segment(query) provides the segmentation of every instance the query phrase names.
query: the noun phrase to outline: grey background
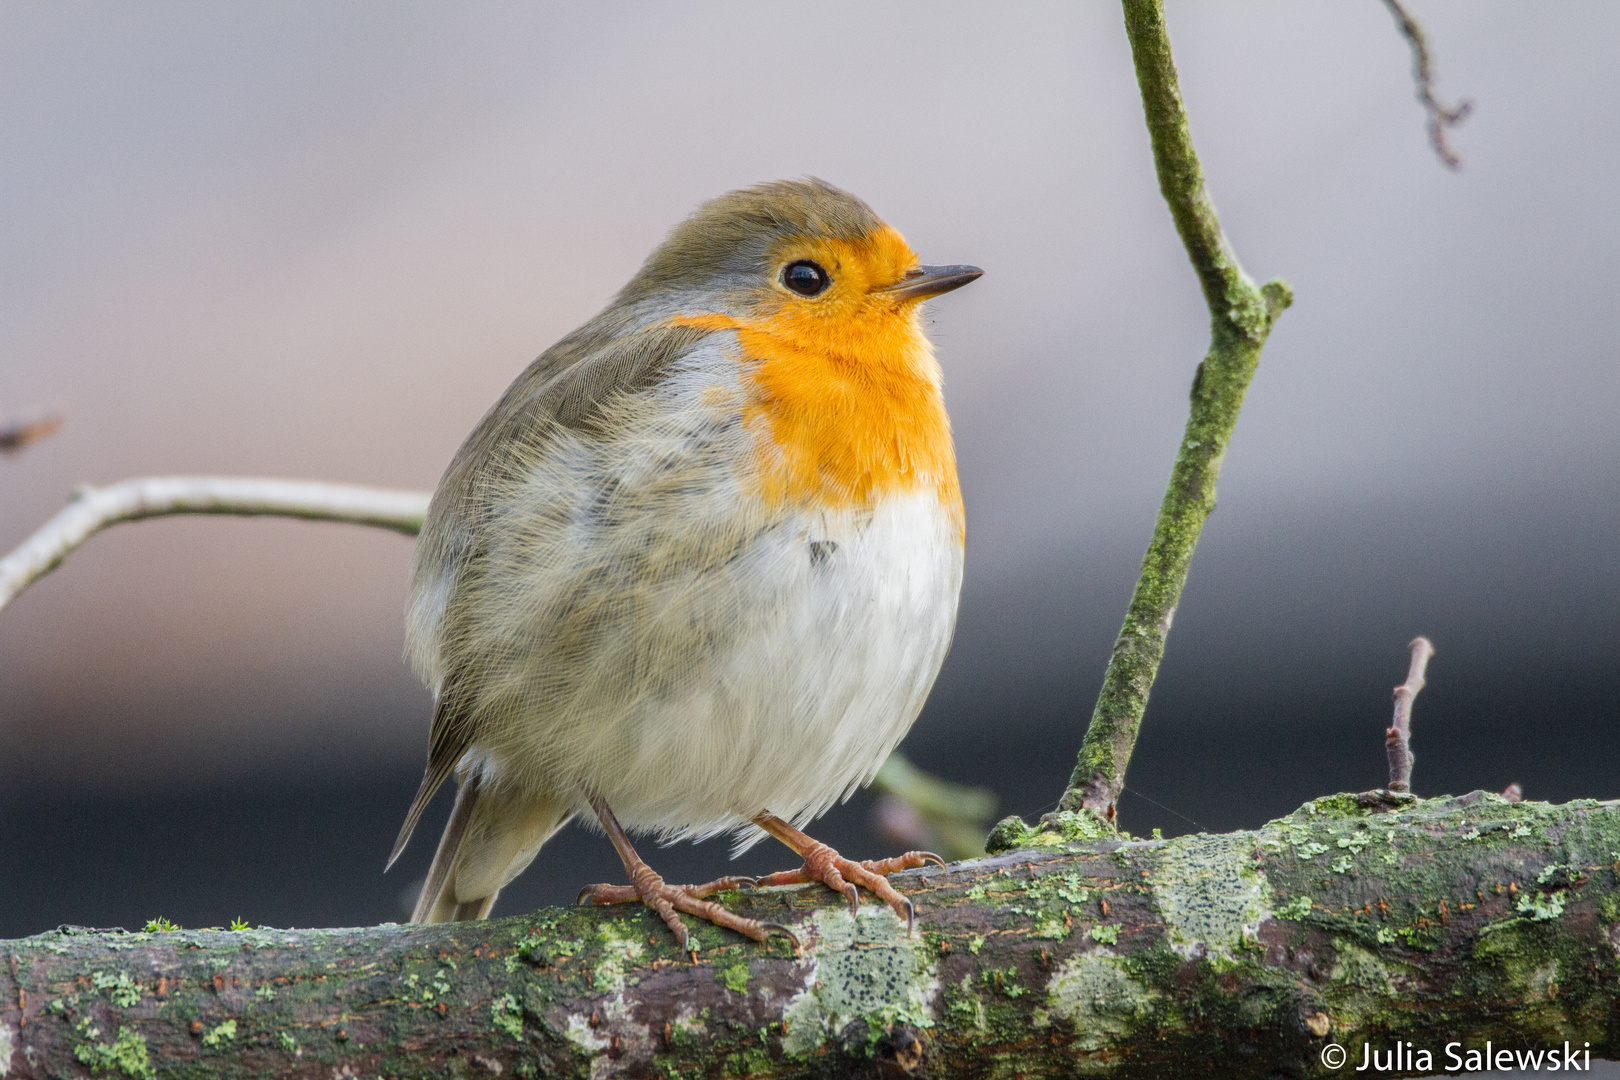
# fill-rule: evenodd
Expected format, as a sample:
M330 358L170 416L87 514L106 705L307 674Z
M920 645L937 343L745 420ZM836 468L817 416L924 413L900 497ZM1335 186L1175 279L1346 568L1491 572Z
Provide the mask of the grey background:
M670 226L701 199L762 179L814 173L861 194L930 261L981 264L983 280L931 306L968 503L969 561L956 647L906 752L944 776L997 788L1006 811L1037 816L1061 793L1159 500L1207 328L1201 299L1157 191L1117 7L1111 4L518 5L5 3L0 18L0 417L58 409L69 421L59 436L0 464L0 548L10 548L57 509L73 485L151 473L267 474L429 488L472 423L527 361L602 305ZM1616 67L1620 9L1608 4L1419 3L1436 48L1443 95L1473 97L1478 112L1455 136L1467 168L1447 173L1427 148L1406 49L1381 4L1172 3L1169 15L1197 141L1230 237L1254 276L1285 275L1299 297L1273 334L1236 435L1121 806L1132 830L1249 827L1326 791L1375 787L1385 775L1380 734L1411 635L1427 632L1440 649L1416 712L1417 789L1426 794L1523 783L1531 797L1615 796L1620 497ZM408 540L362 529L271 521L175 520L124 527L97 539L0 617L0 938L70 923L353 924L401 917L400 897L426 864L437 819L388 878L378 871L422 767L429 702L399 659ZM619 872L605 842L575 831L551 846L502 907L560 901ZM818 832L863 854L881 851L860 798ZM726 851L715 843L656 855L671 878L720 873ZM787 855L759 847L748 865L779 869Z

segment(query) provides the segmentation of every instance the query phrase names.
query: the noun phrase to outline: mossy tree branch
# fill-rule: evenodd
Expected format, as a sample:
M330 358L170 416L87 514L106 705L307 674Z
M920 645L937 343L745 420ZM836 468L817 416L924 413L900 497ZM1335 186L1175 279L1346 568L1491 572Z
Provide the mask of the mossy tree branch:
M1065 811L1091 810L1110 823L1199 534L1215 503L1215 485L1245 394L1272 326L1293 297L1280 279L1257 287L1243 270L1218 221L1190 135L1160 0L1124 0L1124 15L1161 190L1202 288L1211 316L1211 342L1192 382L1190 414L1150 543L1062 806Z
M910 937L886 907L870 904L853 920L839 897L818 885L727 896L728 906L791 925L807 946L801 958L700 923L696 962L680 951L655 915L641 907L560 909L480 923L317 931L55 932L0 944L0 1073L13 1080L106 1073L138 1078L396 1076L840 1076L921 1074L936 1078L1091 1074L1167 1077L1331 1075L1320 1060L1326 1045L1427 1048L1405 1074L1445 1071L1442 1047L1573 1048L1596 1059L1620 1055L1620 803L1513 804L1493 794L1427 801L1378 792L1321 799L1257 831L1146 842L1069 840L1047 833L1016 837L1038 848L897 878L918 904L918 932Z

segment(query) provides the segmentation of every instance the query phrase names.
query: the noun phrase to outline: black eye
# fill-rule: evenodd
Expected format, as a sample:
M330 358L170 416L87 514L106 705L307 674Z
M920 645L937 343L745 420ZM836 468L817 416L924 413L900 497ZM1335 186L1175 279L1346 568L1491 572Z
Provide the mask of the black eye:
M814 296L825 290L830 283L830 278L824 269L812 260L799 260L788 265L783 272L783 283L791 290L804 296Z

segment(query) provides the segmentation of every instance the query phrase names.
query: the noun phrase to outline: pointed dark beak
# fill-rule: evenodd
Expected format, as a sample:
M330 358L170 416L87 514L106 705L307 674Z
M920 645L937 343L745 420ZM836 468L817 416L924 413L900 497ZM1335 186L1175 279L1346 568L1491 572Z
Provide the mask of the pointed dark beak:
M979 278L985 272L977 267L965 265L924 265L913 268L900 282L875 291L893 300L920 300L950 292Z

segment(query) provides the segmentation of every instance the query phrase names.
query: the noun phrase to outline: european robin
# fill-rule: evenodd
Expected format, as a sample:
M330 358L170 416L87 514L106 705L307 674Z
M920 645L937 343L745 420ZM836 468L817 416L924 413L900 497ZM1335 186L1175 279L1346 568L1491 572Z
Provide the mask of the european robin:
M631 885L587 887L581 902L643 902L657 910L685 948L684 911L760 940L780 927L733 914L705 897L743 883L823 882L856 904L863 886L910 920L911 906L885 875L938 858L923 852L869 863L847 859L798 829L870 780L918 715L952 638L963 564L964 517L939 368L920 321L920 303L979 278L975 266L921 266L911 248L860 199L816 179L762 184L709 201L676 227L602 313L539 356L486 414L456 454L433 496L415 554L407 621L408 655L436 696L426 773L389 860L397 859L431 795L454 773L460 789L412 918L416 923L481 918L554 832L576 815L599 822L623 860ZM803 867L758 880L730 877L697 886L668 885L636 854L626 832L699 839L733 830L740 851L767 833L799 853Z

